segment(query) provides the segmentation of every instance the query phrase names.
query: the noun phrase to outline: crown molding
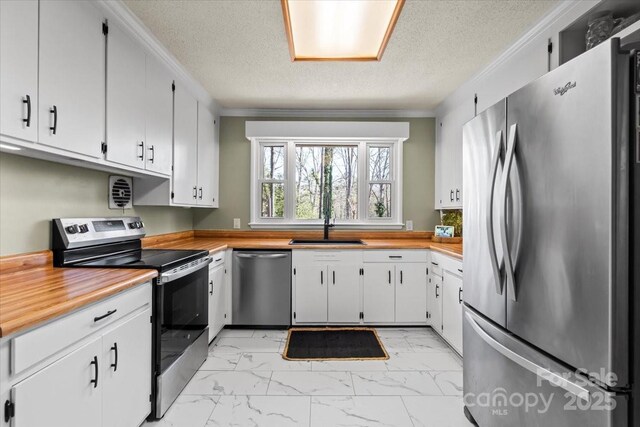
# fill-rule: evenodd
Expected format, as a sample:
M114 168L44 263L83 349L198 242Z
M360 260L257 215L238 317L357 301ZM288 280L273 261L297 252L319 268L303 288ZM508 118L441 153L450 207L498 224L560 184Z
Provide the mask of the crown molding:
M209 93L161 42L156 38L147 26L120 0L97 0L97 5L108 14L109 19L115 19L120 28L124 30L144 47L148 54L154 55L170 69L175 75L176 80L180 81L188 88L189 92L205 105L211 111L215 113L220 111L220 106Z
M435 113L430 110L378 110L334 109L253 109L231 108L222 108L220 116L243 117L266 117L299 118L431 118L435 117Z
M468 95L465 90L469 85L479 81L493 72L506 62L510 60L537 38L548 33L554 26L558 22L568 18L567 25L586 13L598 4L600 0L563 0L557 6L552 9L539 21L505 50L496 57L486 66L474 74L468 79L461 84L440 103L434 110L437 116L450 105L455 105L459 102L463 102L462 97ZM559 31L555 31L556 35Z

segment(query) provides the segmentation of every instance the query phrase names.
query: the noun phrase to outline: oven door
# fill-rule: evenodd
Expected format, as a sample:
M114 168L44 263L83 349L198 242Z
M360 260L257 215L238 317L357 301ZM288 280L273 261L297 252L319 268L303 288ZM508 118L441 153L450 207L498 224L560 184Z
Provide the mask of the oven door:
M163 373L195 342L208 325L208 263L202 263L194 271L168 281L164 281L162 276L158 279L156 306L157 310L156 325L156 369L158 373Z

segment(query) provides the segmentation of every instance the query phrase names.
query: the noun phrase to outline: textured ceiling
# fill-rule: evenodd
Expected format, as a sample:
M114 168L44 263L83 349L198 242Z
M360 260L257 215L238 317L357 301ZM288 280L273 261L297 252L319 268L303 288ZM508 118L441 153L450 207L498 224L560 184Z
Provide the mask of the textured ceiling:
M492 0L432 1L407 0L381 62L291 62L284 28L280 2L275 0L200 1L126 0L126 4L224 108L332 109L433 109L451 92L505 49L544 16L557 1L527 0Z

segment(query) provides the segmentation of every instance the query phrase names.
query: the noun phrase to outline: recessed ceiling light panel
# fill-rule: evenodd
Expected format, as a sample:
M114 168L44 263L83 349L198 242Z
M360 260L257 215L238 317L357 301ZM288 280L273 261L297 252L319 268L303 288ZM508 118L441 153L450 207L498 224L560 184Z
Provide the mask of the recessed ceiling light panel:
M290 53L292 61L321 61L325 60L342 61L379 61L389 40L405 0L281 0Z

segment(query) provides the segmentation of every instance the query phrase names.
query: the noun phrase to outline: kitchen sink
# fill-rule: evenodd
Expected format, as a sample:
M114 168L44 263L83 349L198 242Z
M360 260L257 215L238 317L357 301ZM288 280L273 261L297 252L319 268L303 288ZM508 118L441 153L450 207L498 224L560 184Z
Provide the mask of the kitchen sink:
M321 239L316 240L312 239L293 239L288 243L291 245L366 245L366 243L361 240L345 240L331 239L327 240Z

